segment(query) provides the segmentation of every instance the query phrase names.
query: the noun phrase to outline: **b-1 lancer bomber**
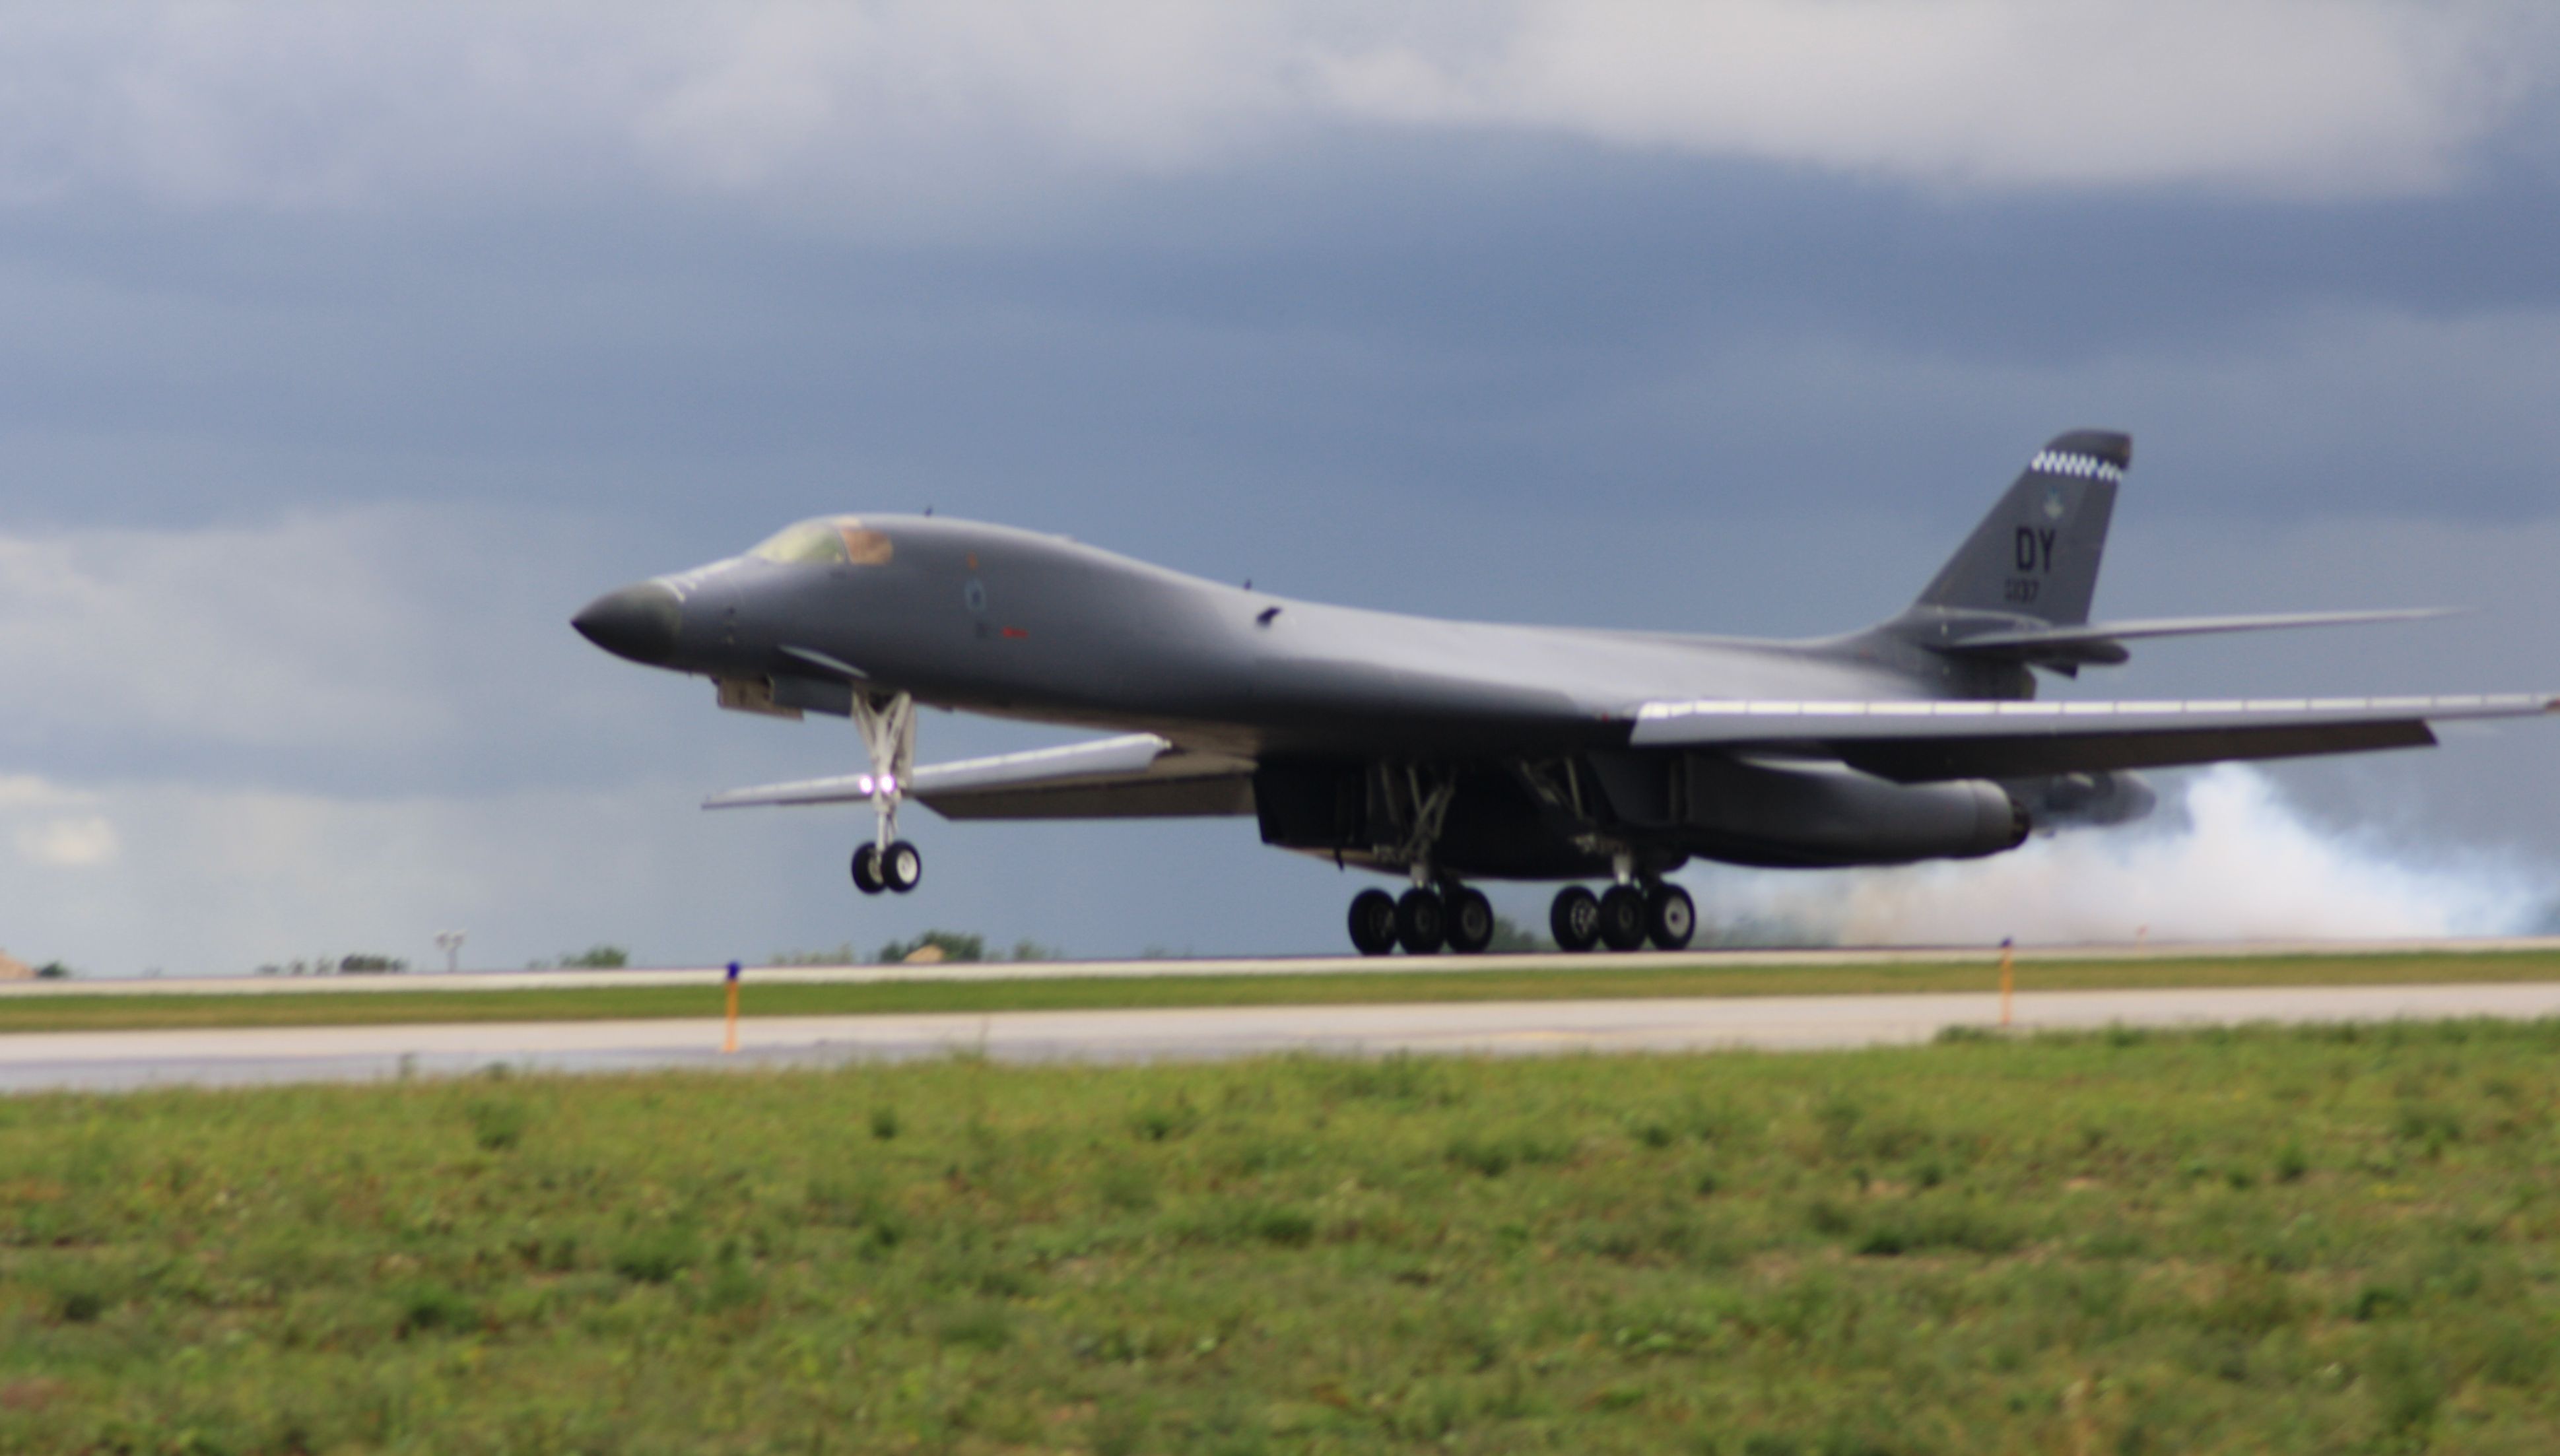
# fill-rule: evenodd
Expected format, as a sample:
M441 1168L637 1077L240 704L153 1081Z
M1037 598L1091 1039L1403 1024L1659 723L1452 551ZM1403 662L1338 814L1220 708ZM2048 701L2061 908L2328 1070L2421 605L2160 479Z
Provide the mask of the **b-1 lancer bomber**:
M2432 722L2553 713L2553 696L2130 702L2038 700L2037 675L2126 662L2131 642L2181 635L2394 620L2428 612L2369 611L2090 622L2089 611L2130 438L2076 430L2047 444L1904 613L1843 637L1790 641L1447 621L1304 601L1192 577L1054 536L926 515L831 516L794 525L742 555L606 593L572 620L597 645L635 662L713 679L721 708L796 718L809 712L851 719L870 756L863 773L720 793L708 806L870 803L878 830L853 853L851 877L864 892L913 890L923 858L897 831L899 805L912 797L951 820L1253 816L1264 843L1408 881L1401 894L1363 889L1351 904L1351 938L1362 953L1484 950L1496 928L1480 880L1567 881L1552 901L1551 933L1563 949L1684 947L1695 930L1692 898L1665 877L1692 858L1765 868L1869 866L2001 854L2040 831L2125 823L2155 806L2140 769L2433 744ZM913 758L919 705L1112 731L1115 735L1048 749L918 767Z

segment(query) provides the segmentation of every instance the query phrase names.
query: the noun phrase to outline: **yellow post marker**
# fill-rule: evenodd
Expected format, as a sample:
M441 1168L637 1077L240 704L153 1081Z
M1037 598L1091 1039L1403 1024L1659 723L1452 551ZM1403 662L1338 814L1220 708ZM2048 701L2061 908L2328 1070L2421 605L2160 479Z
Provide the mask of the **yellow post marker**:
M2013 972L2012 939L2004 937L2000 944L2000 955L1999 964L2000 1004L2000 1025L2003 1028L2011 1027L2012 1020Z
M738 1048L737 1026L738 1022L740 966L737 961L727 963L725 978L725 1030L721 1050L723 1053L734 1053Z

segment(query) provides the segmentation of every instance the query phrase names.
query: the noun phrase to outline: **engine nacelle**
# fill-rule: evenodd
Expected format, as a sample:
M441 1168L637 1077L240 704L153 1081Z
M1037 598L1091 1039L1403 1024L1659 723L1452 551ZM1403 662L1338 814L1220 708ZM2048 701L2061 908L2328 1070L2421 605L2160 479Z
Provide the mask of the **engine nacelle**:
M2029 812L1997 783L1980 779L1903 785L1835 762L1730 758L1717 754L1687 753L1667 768L1680 839L1691 852L1728 862L1772 866L1837 866L1896 864L1930 859L1981 857L2016 848L2032 827Z
M2159 796L2139 774L2122 770L2081 772L2002 782L2011 797L2025 807L2038 833L2070 828L2111 826L2141 819L2155 811Z

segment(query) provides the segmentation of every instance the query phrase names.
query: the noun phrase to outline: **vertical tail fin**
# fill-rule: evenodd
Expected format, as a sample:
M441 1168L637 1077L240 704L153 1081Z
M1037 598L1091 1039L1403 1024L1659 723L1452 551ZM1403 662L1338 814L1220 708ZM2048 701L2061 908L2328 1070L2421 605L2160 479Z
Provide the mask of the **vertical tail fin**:
M1915 607L1997 611L2032 616L2054 624L2086 623L2119 482L2130 462L2131 440L2126 434L2080 429L2059 436L2037 453L2005 494L1920 595Z

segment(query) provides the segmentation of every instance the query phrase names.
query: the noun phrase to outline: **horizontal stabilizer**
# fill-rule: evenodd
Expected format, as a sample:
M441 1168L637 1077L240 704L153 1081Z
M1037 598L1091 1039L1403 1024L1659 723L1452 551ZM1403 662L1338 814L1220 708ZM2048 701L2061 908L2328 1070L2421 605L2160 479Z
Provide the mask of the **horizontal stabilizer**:
M1867 772L1904 782L2177 766L2229 759L2254 759L2433 744L2430 723L2560 713L2560 696L2538 695L2166 702L1927 701L1818 702L1719 700L1648 703L1638 711L1631 740L1638 746L1816 748Z
M1075 744L917 767L905 787L905 794L951 819L1169 817L1251 814L1251 762L1221 755L1188 752L1155 734L1138 733ZM858 774L746 788L718 794L705 801L704 808L821 805L870 802L878 785L869 774Z
M1953 635L1944 640L1927 640L1927 646L1942 653L2053 666L2123 664L2130 655L2124 643L2136 640L2254 631L2366 624L2429 619L2458 613L2461 608L2418 608L2147 619L2054 626L1998 627L1968 633L1960 623L1945 624Z

